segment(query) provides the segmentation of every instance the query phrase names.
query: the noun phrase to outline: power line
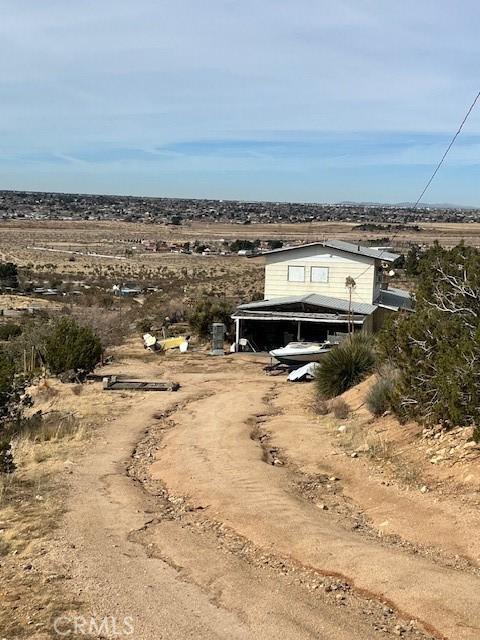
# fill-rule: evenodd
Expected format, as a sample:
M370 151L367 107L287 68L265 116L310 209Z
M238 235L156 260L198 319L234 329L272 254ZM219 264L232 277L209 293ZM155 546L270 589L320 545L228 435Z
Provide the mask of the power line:
M468 109L457 131L453 136L441 158L418 198L412 208L416 209L435 177L464 126L480 97L480 90L476 95L474 100ZM358 278L364 275L371 267L370 265L356 277ZM393 241L400 232L400 228L394 234L391 239ZM379 258L387 251L383 248L378 257Z
M458 136L461 132L468 118L475 106L480 97L480 91L479 91L464 117L458 129L452 138L450 142L434 171L429 179L420 195L416 201L413 208L415 209L418 205L422 199L435 177L442 165L445 159L456 140Z

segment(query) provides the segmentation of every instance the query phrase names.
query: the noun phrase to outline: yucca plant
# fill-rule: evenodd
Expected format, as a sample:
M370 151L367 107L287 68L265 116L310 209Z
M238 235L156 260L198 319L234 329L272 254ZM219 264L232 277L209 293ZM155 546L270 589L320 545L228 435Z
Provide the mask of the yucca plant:
M331 398L341 394L358 383L368 374L373 371L376 360L372 337L362 333L357 333L351 335L340 344L327 353L321 362L315 377L316 388L319 395L324 398Z

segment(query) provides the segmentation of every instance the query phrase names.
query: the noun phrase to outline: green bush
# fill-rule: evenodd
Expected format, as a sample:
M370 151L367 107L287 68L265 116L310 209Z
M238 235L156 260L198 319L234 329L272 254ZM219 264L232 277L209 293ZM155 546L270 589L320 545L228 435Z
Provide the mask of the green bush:
M0 287L11 287L15 288L18 287L18 272L17 265L11 262L7 262L5 263L0 263Z
M3 348L0 352L0 473L12 473L15 469L11 445L12 433L16 423L16 419L20 414L21 410L20 403L19 390L16 383L14 362L11 356Z
M88 372L92 371L101 358L102 348L100 341L90 328L78 324L72 317L62 317L54 323L45 343L45 357L47 365L52 373L56 375L70 370Z
M233 309L230 303L223 299L213 299L205 297L197 303L188 318L189 324L193 332L204 338L210 337L211 327L214 322L222 322L227 327L227 331L231 328L232 324L231 316Z
M19 336L22 332L21 328L18 324L7 322L9 323L0 324L0 339L5 341L10 339L10 338Z
M441 423L447 426L474 426L480 424L480 301L478 293L480 289L480 250L461 244L448 251L436 244L425 252L418 263L415 313L395 315L378 338L380 355L391 361L399 371L398 401L393 409L402 420L412 419L429 424Z
M398 379L398 372L390 367L386 366L382 366L379 370L377 379L368 392L366 399L366 404L371 413L376 416L380 416L395 406L395 396Z
M0 440L0 473L7 474L13 473L16 468L13 457L11 441L9 436L4 435Z
M341 394L358 383L373 370L376 360L372 338L362 333L355 333L339 345L335 347L324 357L319 366L315 378L316 388L321 397L331 398Z
M14 392L15 384L15 366L12 357L4 350L0 350L0 416L4 416L8 411L10 402Z

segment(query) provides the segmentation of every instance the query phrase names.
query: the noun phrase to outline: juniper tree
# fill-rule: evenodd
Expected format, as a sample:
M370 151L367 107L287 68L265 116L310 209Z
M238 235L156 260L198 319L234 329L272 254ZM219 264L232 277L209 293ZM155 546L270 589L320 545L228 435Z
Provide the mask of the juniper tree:
M101 358L102 348L100 340L89 327L80 325L72 317L62 317L54 323L45 341L45 360L52 374L59 374L70 370L88 372L92 371Z
M190 314L188 319L191 329L200 336L205 338L210 335L212 323L216 322L220 322L224 323L228 330L231 327L232 321L230 317L233 309L230 303L224 299L220 298L213 298L204 296L197 303Z
M480 251L461 244L448 251L436 244L422 256L418 266L418 282L415 295L416 313L396 317L385 329L380 340L382 351L400 370L399 384L397 391L397 411L406 418L412 417L426 423L440 422L449 425L472 425L480 423Z

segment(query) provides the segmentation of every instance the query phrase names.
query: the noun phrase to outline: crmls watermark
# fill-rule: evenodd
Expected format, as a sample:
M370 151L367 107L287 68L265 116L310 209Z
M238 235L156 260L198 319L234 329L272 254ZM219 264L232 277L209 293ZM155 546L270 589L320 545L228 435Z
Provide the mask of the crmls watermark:
M71 636L75 637L80 635L106 637L116 637L129 636L134 633L133 617L116 618L115 616L108 616L101 618L90 616L73 616L63 615L54 619L53 624L53 628L57 636L67 638Z

